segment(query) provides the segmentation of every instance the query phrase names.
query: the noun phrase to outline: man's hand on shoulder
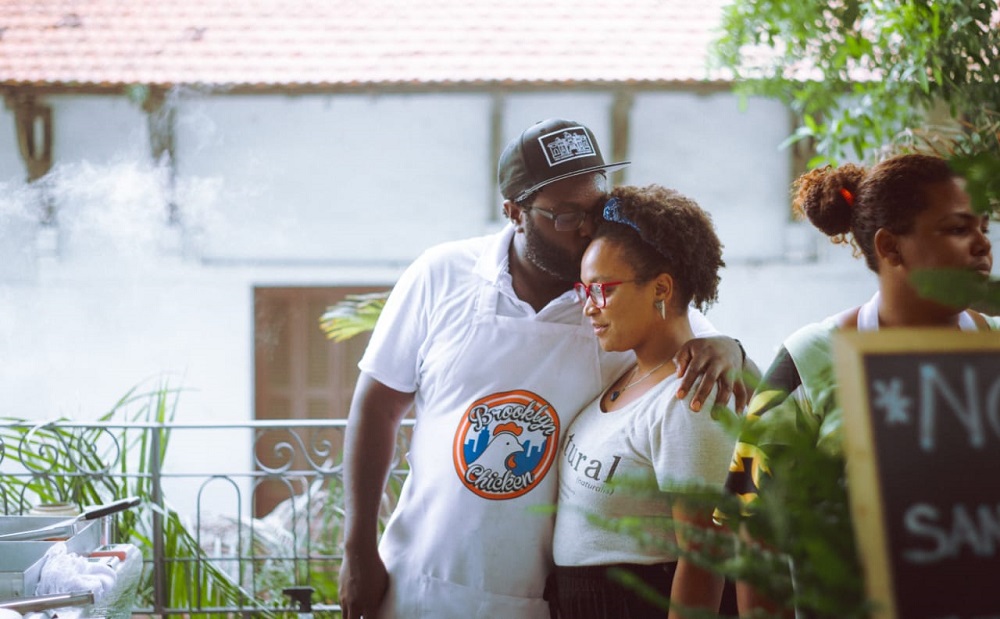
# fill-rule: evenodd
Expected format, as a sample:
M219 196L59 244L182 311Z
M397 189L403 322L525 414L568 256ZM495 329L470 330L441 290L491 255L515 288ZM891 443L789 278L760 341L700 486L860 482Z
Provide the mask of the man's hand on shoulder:
M747 358L738 340L725 336L714 336L692 339L685 343L674 357L678 375L682 376L682 382L677 394L681 398L685 397L693 388L694 392L690 407L693 411L699 412L713 389L718 384L718 394L715 401L722 403L727 402L731 396L735 396L736 412L742 412L748 404L753 388L748 381L756 382L760 375L759 370L753 362Z

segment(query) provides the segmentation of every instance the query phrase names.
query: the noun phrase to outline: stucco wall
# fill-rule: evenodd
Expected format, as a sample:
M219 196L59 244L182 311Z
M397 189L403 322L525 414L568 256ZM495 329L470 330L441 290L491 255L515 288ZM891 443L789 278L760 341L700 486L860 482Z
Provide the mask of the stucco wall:
M334 97L208 97L183 104L178 123L178 170L181 178L205 177L222 180L217 200L203 217L204 244L201 255L210 260L301 261L333 260L351 262L372 260L407 262L428 244L483 231L488 211L485 199L493 182L485 161L489 151L489 98L484 95L433 95L381 97L354 95Z

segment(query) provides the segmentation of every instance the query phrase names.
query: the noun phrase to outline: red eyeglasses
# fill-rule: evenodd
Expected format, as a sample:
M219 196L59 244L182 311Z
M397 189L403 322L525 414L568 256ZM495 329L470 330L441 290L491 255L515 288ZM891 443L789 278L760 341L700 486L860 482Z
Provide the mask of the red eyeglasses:
M585 305L588 298L592 301L597 308L602 308L606 307L608 294L613 291L616 286L627 283L633 283L640 280L637 279L608 282L593 283L588 285L581 282L574 284L574 288L579 302Z

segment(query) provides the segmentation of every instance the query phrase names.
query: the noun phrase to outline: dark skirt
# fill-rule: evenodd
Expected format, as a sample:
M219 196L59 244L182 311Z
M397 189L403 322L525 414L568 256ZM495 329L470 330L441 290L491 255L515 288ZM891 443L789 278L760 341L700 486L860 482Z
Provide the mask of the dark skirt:
M666 608L648 599L635 587L624 583L612 573L618 571L632 575L665 599L669 597L672 581L677 564L673 562L650 565L628 564L576 567L556 567L547 584L545 598L549 600L551 617L561 619L663 619L667 613Z

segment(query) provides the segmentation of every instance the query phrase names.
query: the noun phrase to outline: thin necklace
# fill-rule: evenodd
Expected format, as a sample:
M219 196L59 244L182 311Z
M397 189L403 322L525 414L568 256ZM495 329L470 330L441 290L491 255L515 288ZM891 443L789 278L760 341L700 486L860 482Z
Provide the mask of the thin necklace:
M658 365L641 377L628 383L620 389L612 391L610 397L610 401L614 402L629 388L644 380L653 374L657 370L664 366L668 362L666 361ZM638 369L638 365L636 364L633 369L632 374L634 375Z

